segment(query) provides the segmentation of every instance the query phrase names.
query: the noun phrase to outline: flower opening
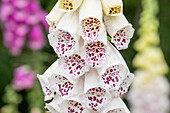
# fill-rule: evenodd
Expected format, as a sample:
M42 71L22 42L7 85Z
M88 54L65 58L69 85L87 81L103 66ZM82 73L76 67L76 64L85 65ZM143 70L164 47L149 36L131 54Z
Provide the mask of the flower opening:
M105 105L107 96L106 95L106 90L100 87L96 87L98 88L92 88L88 90L86 94L87 106L88 107L94 111L100 111L104 105Z
M90 18L87 18L83 20L82 20L81 24L83 31L83 36L84 40L88 41L89 42L95 42L93 41L97 40L98 37L100 33L101 24L100 20L96 19L98 18L88 17Z
M105 61L106 57L105 55L106 51L104 43L103 43L99 41L95 42L87 44L85 48L86 48L86 61L90 66L94 68L98 67L102 67L101 66Z
M73 55L67 58L65 58L65 62L64 67L68 72L70 76L71 75L73 78L76 78L84 74L85 72L85 60L81 58L81 56L77 54L73 54Z

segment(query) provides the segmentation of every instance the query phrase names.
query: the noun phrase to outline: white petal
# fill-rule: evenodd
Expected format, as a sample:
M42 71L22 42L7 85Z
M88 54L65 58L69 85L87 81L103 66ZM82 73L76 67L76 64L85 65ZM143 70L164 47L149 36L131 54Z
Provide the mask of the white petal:
M79 7L80 7L81 4L83 0L59 0L59 4L60 2L59 6L62 10L66 12L70 11L74 11L75 10Z
M109 102L111 97L110 96L106 90L101 87L100 86L97 81L98 74L96 70L94 69L91 70L86 74L85 79L85 89L84 102L87 108L91 109L93 111L99 111Z
M124 103L121 99L122 98L114 98L102 111L101 113L130 113L130 112Z
M106 62L101 66L103 67L97 68L97 70L99 74L99 80L102 86L109 90L114 90L119 89L120 85L126 77L129 71L126 64L124 60L120 54L110 43L111 42L108 42L106 58Z
M104 11L107 16L116 16L120 14L122 14L123 10L123 5L122 0L101 0L101 1L103 8Z
M89 42L93 42L94 41L98 38L101 31L102 17L102 11L101 4L100 0L84 0L84 1L81 7L80 6L79 15L79 21L81 26L80 29L80 34L84 39L85 40Z
M59 9L59 3L58 1L51 11L46 17L46 19L47 23L51 26L55 23L56 26L60 20L65 13Z
M61 66L61 61L60 64L59 62L57 66L56 64L56 68L53 72L52 76L48 78L50 79L49 80L50 88L54 90L53 91L60 95L62 98L66 99L70 97L83 92L83 83L82 81L84 80L83 77L79 77L79 79L76 79L76 80L71 77L68 75L66 73L62 65Z
M78 51L79 47L79 40L80 36L78 34L78 25L79 27L78 18L78 12L69 12L65 14L59 23L58 22L57 28L54 29L48 36L50 44L54 49L56 53L57 53L59 57L67 57L71 55L75 52Z
M120 50L125 49L127 48L131 38L133 37L134 31L134 30L131 24L130 25L123 14L120 15L115 17L112 17L104 16L104 22L106 26L106 28L109 34L112 38L112 43L114 43L117 48L118 49Z
M54 93L52 89L50 88L49 84L48 77L50 77L52 73L55 69L55 65L58 64L58 61L55 62L47 69L43 75L37 75L38 78L41 84L45 97L45 101L48 100L52 99L54 97Z

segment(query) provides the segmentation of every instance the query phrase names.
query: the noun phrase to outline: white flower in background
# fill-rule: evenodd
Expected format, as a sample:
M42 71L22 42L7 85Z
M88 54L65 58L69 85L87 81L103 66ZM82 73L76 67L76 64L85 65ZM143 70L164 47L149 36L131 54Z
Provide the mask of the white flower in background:
M128 94L128 99L130 103L131 107L131 109L132 113L168 113L170 103L169 102L169 97L168 97L170 89L168 82L165 77L164 77L160 76L162 77L157 77L150 82L144 85L134 85L134 88L133 86ZM140 82L141 77L137 77L135 81L136 83L137 84L141 84L136 82ZM142 76L144 75L140 75L138 76Z
M134 30L128 22L122 13L123 10L122 1L118 0L113 3L109 4L106 0L99 1L101 0L59 0L52 10L46 18L50 26L49 34L48 36L50 44L54 50L60 58L42 75L38 75L43 91L45 95L45 100L51 100L51 103L46 103L46 107L50 112L55 113L90 113L94 112L99 113L129 113L129 111L122 101L119 97L127 92L129 86L134 78L134 76L129 70L124 60L120 54L110 43L107 39L107 31L116 38L121 38L120 41L113 41L118 49L123 49L127 48L131 37L132 37ZM106 17L103 23L102 5L105 14L113 17ZM120 35L119 37L116 35ZM106 25L105 27L104 22Z

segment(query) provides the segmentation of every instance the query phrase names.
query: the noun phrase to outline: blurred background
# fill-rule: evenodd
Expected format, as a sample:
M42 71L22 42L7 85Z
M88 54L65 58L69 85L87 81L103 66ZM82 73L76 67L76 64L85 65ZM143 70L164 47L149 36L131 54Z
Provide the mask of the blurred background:
M0 113L44 113L45 111L44 106L43 93L40 86L39 81L37 81L36 75L37 73L41 74L58 58L49 44L47 38L48 30L48 26L45 21L45 17L55 4L58 0L1 0L0 5ZM158 20L160 24L154 24L151 19L146 17L144 21L140 21L145 15L141 15L144 8L147 3L144 2L147 0L124 0L124 13L128 20L132 24L136 31L134 37L132 38L128 49L120 51L131 71L132 72L136 72L134 71L141 67L133 65L135 56L141 52L134 46L136 41L141 37L142 33L147 33L147 29L139 31L142 24L151 22L155 29L159 29L155 33L161 41L153 46L161 49L162 51L163 58L166 62L168 67L165 72L162 73L165 77L167 81L164 82L170 83L170 74L168 71L170 64L170 44L169 46L170 40L170 0L151 0L159 3L154 6L155 8L153 12L154 19ZM129 108L133 108L133 102L130 102L136 98L129 99L125 94L125 101ZM132 113L165 113L167 112L138 112ZM144 85L153 82L150 80L143 84ZM152 9L152 5L151 3L148 7ZM143 62L146 66L148 61L144 62L145 60ZM168 102L169 100L168 94L166 94ZM142 96L145 98L145 92ZM163 70L164 67L158 68ZM157 76L152 76L152 80L153 78ZM147 13L147 8L145 8L145 9ZM168 107L170 107L167 102ZM149 59L152 60L152 57ZM149 38L150 34L147 38Z

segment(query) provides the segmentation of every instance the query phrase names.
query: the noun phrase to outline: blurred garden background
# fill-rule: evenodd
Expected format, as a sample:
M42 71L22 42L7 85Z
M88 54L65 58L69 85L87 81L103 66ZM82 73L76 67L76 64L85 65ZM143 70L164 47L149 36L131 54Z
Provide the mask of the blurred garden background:
M45 111L44 106L43 93L40 86L39 81L37 81L36 75L37 73L41 74L58 58L49 43L47 39L48 31L48 26L45 20L45 15L50 11L57 1L58 0L1 0L0 7L0 113L44 113ZM124 14L135 29L135 34L131 41L128 49L120 51L132 73L137 69L132 63L134 58L138 52L134 47L135 42L138 40L141 34L142 30L139 32L142 22L153 21L149 18L145 17L145 21L138 21L142 18L141 14L143 10L144 0L124 0ZM159 21L158 25L155 24L155 27L158 28L158 34L161 42L157 44L157 47L160 47L163 53L166 62L169 69L170 63L170 21L170 0L158 0L159 12L155 16ZM170 84L170 73L168 71L164 73L166 78ZM131 107L128 101L124 99L129 108ZM147 62L143 62L143 63L147 65ZM156 2L157 0L151 0Z

